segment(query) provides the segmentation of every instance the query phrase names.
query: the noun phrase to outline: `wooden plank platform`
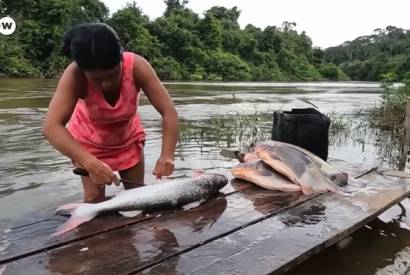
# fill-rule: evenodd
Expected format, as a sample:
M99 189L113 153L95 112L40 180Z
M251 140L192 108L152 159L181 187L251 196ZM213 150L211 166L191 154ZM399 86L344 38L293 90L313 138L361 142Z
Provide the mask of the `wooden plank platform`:
M49 239L50 235L65 218L44 217L43 221L17 226L1 237L0 246L4 248L0 253L0 273L3 268L5 274L25 274L29 269L31 274L134 274L138 273L153 274L252 273L258 274L273 273L281 273L293 267L311 255L333 244L367 223L393 204L410 195L410 179L393 175L386 176L373 172L364 176L345 188L341 194L329 193L311 196L293 195L263 189L239 180L232 180L221 195L196 208L185 211L174 210L128 219L113 215L100 217L60 239Z
M153 213L145 216L138 216L134 218L125 218L118 215L110 215L102 216L87 223L87 226L80 227L75 234L69 234L64 236L59 239L50 239L50 235L54 233L58 226L62 224L67 218L54 215L54 212L45 213L46 217L38 217L35 213L22 223L16 224L12 226L10 232L0 237L0 247L6 247L0 251L0 264L1 264L46 250L52 249L68 243L71 243L103 233L111 231L122 227L127 226L153 218L158 215L162 215L166 212ZM226 196L250 187L251 184L244 182L238 182L234 185L228 185L220 191Z

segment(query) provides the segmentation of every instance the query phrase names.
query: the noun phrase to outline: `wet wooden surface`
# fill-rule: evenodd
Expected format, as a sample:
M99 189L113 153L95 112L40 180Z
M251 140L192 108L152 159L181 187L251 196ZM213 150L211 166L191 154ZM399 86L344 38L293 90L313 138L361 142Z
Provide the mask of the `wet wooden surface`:
M372 173L357 181L357 185L363 184L363 188L351 188L356 190L347 196L329 193L314 198L271 217L215 241L163 262L147 270L144 270L144 274L160 274L165 271L169 274L185 273L190 274L280 274L290 269L305 259L344 238L376 217L391 206L410 195L410 183L402 178L378 175Z
M57 239L49 238L62 223L66 221L66 217L56 215L50 212L42 214L47 217L40 217L34 214L26 219L24 223L20 223L12 225L9 231L8 231L0 237L0 253L0 264L1 264L46 250L54 248L107 232L115 230L119 228L148 220L158 215L166 214L166 210L165 212L151 213L148 215L138 216L134 218L126 218L116 214L101 216L87 223L87 226L79 227L74 234L70 234L64 235ZM243 189L249 188L251 184L244 182L238 182L234 187L230 184L221 190L222 195L228 196ZM172 210L167 212L174 212Z
M66 218L53 216L48 220L16 226L1 237L0 270L5 269L3 274L26 274L27 269L32 274L132 274L141 272L145 274L216 273L253 273L257 274L273 272L280 273L299 263L304 259L343 238L375 217L385 209L410 194L409 179L401 177L383 176L376 173L371 173L344 188L341 194L328 193L309 197L266 190L235 179L224 189L222 194L193 209L167 211L134 218L125 218L114 215L100 217L82 226L76 231L58 239L48 238Z

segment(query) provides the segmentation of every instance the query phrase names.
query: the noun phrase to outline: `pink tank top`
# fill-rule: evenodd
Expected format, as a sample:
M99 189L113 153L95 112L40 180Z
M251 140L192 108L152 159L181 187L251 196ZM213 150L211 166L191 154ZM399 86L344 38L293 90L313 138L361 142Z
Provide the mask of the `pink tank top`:
M145 138L145 133L139 116L137 110L140 88L135 86L133 69L134 63L134 53L124 52L122 63L122 80L119 97L116 101L115 106L111 106L104 97L103 92L93 86L92 82L87 79L87 95L85 99L79 99L68 124L67 128L72 135L86 150L111 167L112 170L117 171L129 168L137 164L141 158L141 154Z

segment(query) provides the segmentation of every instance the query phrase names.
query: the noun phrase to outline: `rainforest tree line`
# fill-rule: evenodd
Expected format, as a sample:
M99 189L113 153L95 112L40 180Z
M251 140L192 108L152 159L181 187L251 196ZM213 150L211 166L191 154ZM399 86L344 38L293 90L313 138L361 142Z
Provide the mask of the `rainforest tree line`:
M74 25L85 22L104 22L116 29L125 49L136 52L150 61L162 80L210 80L253 81L338 80L380 80L383 74L395 71L398 79L403 78L410 69L410 32L392 26L377 30L372 35L360 37L353 41L324 50L312 46L312 41L305 32L298 33L294 29L297 23L284 21L281 26L269 26L263 29L251 25L241 28L237 22L241 12L235 7L230 9L215 6L200 15L187 8L187 1L173 0L165 0L166 9L161 17L151 20L134 2L110 15L106 6L98 0L1 0L0 5L0 15L11 15L17 23L17 31L11 36L0 36L0 75L7 77L58 77L69 62L61 53L62 39L65 31Z
M384 29L376 29L373 34L359 37L352 41L346 42L339 46L329 48L325 50L325 60L340 67L352 80L379 81L387 78L392 81L392 74L387 77L386 74L389 73L394 73L393 80L400 81L406 78L406 74L410 72L410 31L392 26L388 26Z

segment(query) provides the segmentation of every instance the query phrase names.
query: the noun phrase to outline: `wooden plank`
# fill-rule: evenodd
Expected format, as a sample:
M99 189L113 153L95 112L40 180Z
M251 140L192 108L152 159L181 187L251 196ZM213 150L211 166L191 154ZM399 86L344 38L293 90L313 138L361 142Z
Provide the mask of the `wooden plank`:
M255 224L183 254L171 258L149 269L143 270L143 274L236 274L280 274L295 266L310 256L344 238L376 217L385 210L410 195L410 185L408 179L383 176L372 173L360 179L360 187L350 188L352 192L350 197L332 193L327 193L323 195L275 215L259 223Z
M0 246L4 249L0 252L1 256L0 265L29 255L30 255L67 244L73 242L122 227L131 224L137 223L155 217L155 215L141 216L133 218L126 218L113 214L102 216L90 222L85 226L81 227L73 232L72 234L68 234L57 239L49 237L56 231L56 228L64 222L68 218L62 217L54 217L51 219L41 219L37 217L33 217L27 224L15 225L0 238Z
M226 197L220 197L210 200L200 207L186 211L179 211L109 232L101 234L61 247L15 261L6 265L6 274L19 274L29 269L31 274L51 274L55 273L64 274L126 274L152 266L170 257L184 252L231 233L259 220L279 210L304 201L309 198L300 195L264 190L256 186L252 187Z
M146 216L131 218L126 218L116 215L108 215L99 217L95 219L78 229L72 234L65 235L58 239L50 239L51 234L55 232L56 228L63 223L67 218L58 216L51 212L43 212L40 217L35 211L22 221L12 225L10 229L0 236L0 265L6 263L47 250L55 248L109 231L126 226L141 222L148 219L155 218L155 214ZM252 184L241 181L234 181L234 187L231 182L220 191L227 196L243 189L249 188ZM330 160L331 163L343 170L347 169L349 166L346 162L334 160ZM161 214L164 215L163 211Z
M82 240L87 238L123 227L138 223L149 219L154 218L158 215L165 215L174 211L170 210L150 214L133 218L126 218L116 214L105 215L88 222L86 226L81 226L73 232L56 239L49 238L55 231L57 227L66 221L67 217L56 216L52 213L43 213L44 216L40 217L34 213L22 223L13 225L10 230L0 237L0 265L9 262L47 250L62 246L70 243ZM232 180L221 191L221 193L228 196L252 186L252 184L242 181L234 181L232 186Z

